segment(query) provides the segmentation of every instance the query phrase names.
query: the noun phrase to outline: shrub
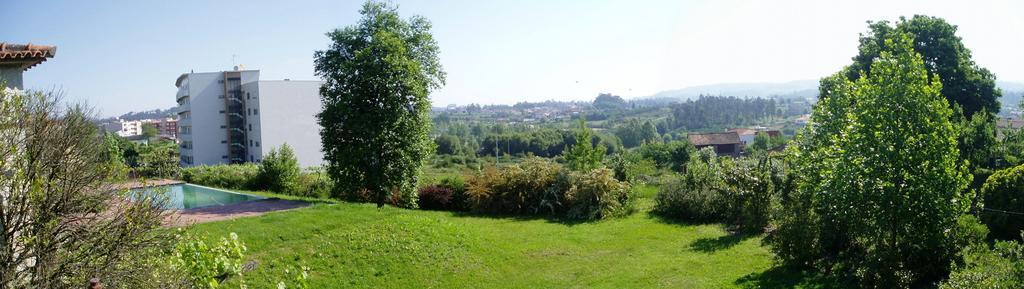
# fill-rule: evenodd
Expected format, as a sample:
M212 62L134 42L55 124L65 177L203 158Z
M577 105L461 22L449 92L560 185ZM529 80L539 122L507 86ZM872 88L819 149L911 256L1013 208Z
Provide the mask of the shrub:
M571 185L565 194L564 201L568 209L566 214L567 218L592 220L625 215L633 212L630 187L627 183L616 180L613 176L612 171L606 168L598 168L586 173L573 172L571 176Z
M604 168L599 168L586 172L570 172L558 164L546 159L529 157L521 163L499 168L489 167L467 181L465 194L468 202L468 208L476 212L504 214L537 214L560 215L576 219L598 219L626 214L632 211L632 199L629 195L631 191L628 184L615 179L611 170Z
M524 214L538 214L543 210L548 212L555 213L557 208L560 208L561 200L565 187L558 184L565 172L562 166L549 160L536 157L528 157L523 162L498 169L492 167L487 169L482 173L470 179L468 187L470 203L473 210L478 212L493 213Z
M302 173L297 178L295 189L292 190L292 194L298 196L320 198L326 198L330 197L330 193L333 185L327 174L318 170L313 170L313 171Z
M724 221L727 215L725 201L721 190L724 186L721 165L713 151L705 149L692 156L687 164L686 172L668 181L660 190L655 200L655 212L670 217L705 222Z
M451 191L452 195L450 208L451 210L464 211L469 209L469 204L466 186L461 176L450 176L442 179L438 185L439 187L447 189Z
M742 159L735 161L731 159L715 157L713 150L705 149L694 155L688 163L686 171L663 186L656 198L655 211L665 216L701 222L723 222L746 231L757 232L762 231L769 223L772 206L777 196L781 191L790 189L776 156L764 154L755 159Z
M257 177L260 167L255 164L248 163L244 164L221 165L207 166L200 166L185 168L182 172L182 179L187 182L197 184L214 187L243 190L252 190L257 188Z
M644 183L651 181L656 170L654 162L644 158L638 153L626 151L619 153L608 159L608 165L613 171L615 179L622 181L633 183L639 182Z
M239 275L241 271L243 254L247 249L235 233L230 233L229 238L221 238L219 243L210 246L204 241L189 235L182 236L171 259L172 266L187 276L194 288L217 288L226 278Z
M452 190L436 185L429 185L418 189L418 205L420 209L429 210L452 210L453 204L453 195Z
M301 189L298 186L298 180L301 173L301 169L292 149L287 144L283 144L280 148L271 150L262 160L259 166L259 172L257 176L259 184L258 188L291 195L297 195Z
M659 167L671 169L678 172L682 172L691 155L695 153L696 149L687 141L673 141L664 143L651 143L643 145L638 151L644 158L654 161Z
M1011 168L997 171L986 180L981 190L984 200L983 210L980 215L982 220L989 228L994 238L1006 240L1020 237L1019 233L1024 229L1024 216L1009 212L1024 212L1024 164Z
M963 265L955 266L954 270L946 281L941 284L940 288L945 289L1001 288L1024 288L1024 245L1014 241L999 241L990 249L986 243L981 243L966 247L963 251Z

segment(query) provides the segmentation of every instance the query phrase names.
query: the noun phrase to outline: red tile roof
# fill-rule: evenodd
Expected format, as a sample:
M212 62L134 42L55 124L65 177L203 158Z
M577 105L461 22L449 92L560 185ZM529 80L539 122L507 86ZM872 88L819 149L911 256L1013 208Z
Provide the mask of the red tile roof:
M21 67L24 71L44 61L48 58L54 57L56 50L56 46L51 46L27 44L15 44L0 42L0 65L9 65L13 64Z
M741 142L738 135L735 131L733 132L713 133L689 134L687 137L691 144L695 146L715 145L726 144L740 144Z

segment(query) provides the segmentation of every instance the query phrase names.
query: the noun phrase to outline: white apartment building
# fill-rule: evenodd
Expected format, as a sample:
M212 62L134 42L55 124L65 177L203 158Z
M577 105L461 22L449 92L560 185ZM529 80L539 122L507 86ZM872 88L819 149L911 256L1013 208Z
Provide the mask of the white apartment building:
M133 136L142 135L142 121L120 121L121 128L117 132L118 136L125 137Z
M315 116L321 109L319 90L322 81L260 80L258 70L236 70L230 71L181 74L175 83L178 88L176 96L178 104L178 134L180 142L181 166L191 166L235 163L258 162L270 151L286 143L292 147L301 167L319 166L323 161L318 123Z

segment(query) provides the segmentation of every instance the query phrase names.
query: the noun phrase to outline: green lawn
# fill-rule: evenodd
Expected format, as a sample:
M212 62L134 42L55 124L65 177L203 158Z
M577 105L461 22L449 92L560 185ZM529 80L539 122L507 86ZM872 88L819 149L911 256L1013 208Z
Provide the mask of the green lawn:
M770 251L762 245L760 236L731 236L720 225L694 225L665 221L646 212L653 202L648 198L642 198L641 212L625 218L595 222L571 223L541 218L490 217L470 216L454 213L385 208L379 209L369 204L320 204L307 208L242 219L195 225L189 230L214 239L235 231L249 248L246 259L258 261L258 267L243 278L250 288L269 288L285 278L284 269L300 264L310 267L312 288L733 288L757 288L822 287L818 285L807 286L818 281L774 268ZM650 196L653 188L641 188L644 196Z

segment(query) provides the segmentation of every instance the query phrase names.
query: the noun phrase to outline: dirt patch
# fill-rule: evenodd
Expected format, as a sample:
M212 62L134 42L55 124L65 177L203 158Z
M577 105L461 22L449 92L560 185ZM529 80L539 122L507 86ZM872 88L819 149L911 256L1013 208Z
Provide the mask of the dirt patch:
M261 215L270 212L306 207L309 203L301 201L274 199L265 199L218 206L213 206L191 209L174 211L164 222L165 226L178 227L201 223Z

